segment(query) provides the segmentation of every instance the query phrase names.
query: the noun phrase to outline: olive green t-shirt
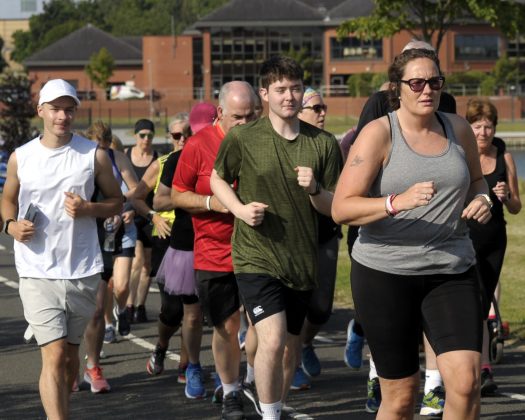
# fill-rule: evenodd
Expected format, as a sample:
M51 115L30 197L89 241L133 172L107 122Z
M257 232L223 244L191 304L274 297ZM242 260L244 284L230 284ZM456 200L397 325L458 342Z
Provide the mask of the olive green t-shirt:
M288 287L298 290L309 290L317 286L318 224L316 211L311 204L308 193L298 184L295 168L299 166L312 167L315 177L325 189L334 190L342 165L342 159L338 143L332 135L311 125L301 122L299 135L291 141L281 137L273 128L268 117L230 130L220 147L215 164L215 169L224 180L231 184L237 182L237 194L242 203L260 202L268 205L262 223L254 228L236 218L232 240L232 254L235 273L268 274L279 279Z

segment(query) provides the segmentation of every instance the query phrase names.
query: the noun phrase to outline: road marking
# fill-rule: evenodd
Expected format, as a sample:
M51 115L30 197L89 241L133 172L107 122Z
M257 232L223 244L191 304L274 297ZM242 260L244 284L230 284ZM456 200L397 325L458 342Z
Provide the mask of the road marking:
M0 251L3 251L7 249L6 247L1 244L0 245Z
M316 340L323 343L333 343L334 341L335 340L325 337L324 337L320 335L317 335L313 338Z
M509 393L502 393L500 394L510 398L522 401L525 401L525 395Z
M18 289L19 287L19 286L18 282L13 281L6 278L2 276L0 276L0 283L2 283L9 287L13 288L14 289Z
M155 351L155 345L154 345L149 342L130 333L126 336L123 336L122 338L130 341L139 346L151 351ZM170 351L166 351L166 357L174 361L180 362L180 355Z

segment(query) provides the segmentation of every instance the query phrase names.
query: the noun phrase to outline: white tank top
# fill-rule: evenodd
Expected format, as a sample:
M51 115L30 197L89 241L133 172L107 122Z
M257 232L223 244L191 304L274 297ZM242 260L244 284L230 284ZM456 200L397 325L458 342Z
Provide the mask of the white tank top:
M75 135L69 143L59 148L48 148L42 145L39 137L16 149L20 189L18 198L19 204L19 219L23 218L30 202L38 208L35 224L36 231L32 240L26 243L14 242L16 268L20 277L48 278L53 279L73 279L86 277L104 271L97 233L96 221L95 217L81 217L73 219L66 214L64 204L66 191L77 193L85 200L90 201L94 191L96 143Z

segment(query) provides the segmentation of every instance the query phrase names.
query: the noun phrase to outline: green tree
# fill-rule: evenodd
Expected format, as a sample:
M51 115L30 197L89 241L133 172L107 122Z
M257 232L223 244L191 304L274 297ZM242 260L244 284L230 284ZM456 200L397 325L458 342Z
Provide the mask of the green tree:
M93 83L105 89L106 89L109 80L113 74L113 71L115 67L114 59L106 48L102 48L96 53L92 54L88 63L85 68L85 72Z
M4 41L1 36L0 39L0 73L7 67L8 67L7 61L5 59L2 53L1 52L3 49L4 45Z
M291 58L301 65L304 71L303 80L306 87L311 84L312 69L314 62L314 57L309 54L306 48L296 49L292 47L286 52L282 54Z
M518 32L519 26L525 17L525 5L513 0L502 1L486 0L374 0L375 8L369 16L361 17L346 21L338 29L338 35L341 37L353 34L363 39L378 39L391 36L403 30L409 31L415 39L422 39L433 44L438 52L442 43L445 34L453 24L463 24L465 17L473 17L500 29L504 34L514 37Z
M373 73L357 73L350 76L347 82L349 89L349 95L355 97L365 97L369 96L376 90L372 85Z
M0 75L0 116L0 137L4 139L3 149L10 153L18 146L30 140L31 134L31 119L36 115L34 102L32 101L31 90L32 83L25 73L19 73L8 70Z

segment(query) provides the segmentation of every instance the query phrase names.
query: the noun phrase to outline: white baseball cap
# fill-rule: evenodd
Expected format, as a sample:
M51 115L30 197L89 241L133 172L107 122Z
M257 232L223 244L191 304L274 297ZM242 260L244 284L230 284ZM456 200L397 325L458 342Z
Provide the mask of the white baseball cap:
M80 105L80 100L78 99L76 91L74 87L63 79L52 79L45 84L40 91L38 105L41 105L45 103L50 102L60 97L67 96L73 98L77 105Z

